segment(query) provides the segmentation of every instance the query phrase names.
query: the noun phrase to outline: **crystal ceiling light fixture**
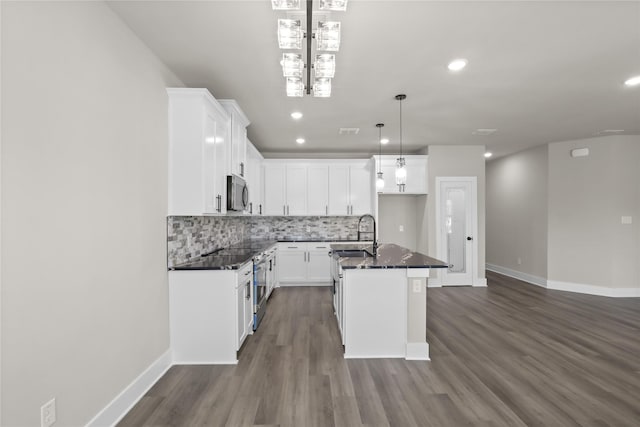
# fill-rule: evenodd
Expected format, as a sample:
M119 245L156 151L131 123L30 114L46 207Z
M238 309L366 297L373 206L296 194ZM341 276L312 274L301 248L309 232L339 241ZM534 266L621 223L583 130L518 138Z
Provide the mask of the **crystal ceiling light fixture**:
M302 49L302 43L303 33L300 20L292 19L278 19L278 41L280 49Z
M396 164L395 176L398 187L399 192L404 192L407 178L406 163L405 159L402 154L402 101L407 98L405 94L399 94L395 96L395 99L399 101L399 107L400 129L399 137L400 143L400 155L397 159Z
M378 161L379 165L377 174L376 185L377 190L380 191L384 188L385 182L384 183L383 173L381 170L381 153L382 145L381 130L384 125L383 123L379 123L375 125L379 130L379 136L378 140L379 144L379 157Z
M284 77L297 77L302 78L304 69L304 62L301 54L297 53L283 53L283 58L281 62Z
M272 9L275 10L299 10L300 8L300 0L272 0Z
M318 54L315 56L314 67L315 78L333 78L335 74L335 54Z
M285 53L281 62L283 73L286 83L287 96L298 97L313 93L314 97L329 97L331 93L331 80L335 75L336 61L335 54L322 52L335 52L339 50L341 38L341 22L328 20L328 13L322 21L318 21L316 33L311 32L313 21L313 0L306 0L306 29L303 28L302 19L278 19L278 44L281 49L290 50L303 50L302 38L306 38L306 61L303 53ZM347 0L319 0L319 8L324 11L346 11ZM300 0L272 0L272 9L277 10L298 10L302 4ZM316 39L315 56L312 58L312 39ZM291 13L287 18L291 18Z
M346 11L348 0L320 0L319 10L342 11Z

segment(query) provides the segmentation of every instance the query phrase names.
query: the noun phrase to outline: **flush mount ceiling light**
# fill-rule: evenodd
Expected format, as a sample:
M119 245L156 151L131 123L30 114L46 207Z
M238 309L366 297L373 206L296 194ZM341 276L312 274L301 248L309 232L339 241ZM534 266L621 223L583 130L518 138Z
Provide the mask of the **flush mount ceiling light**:
M296 143L300 144L304 144L305 143L305 139L303 138L297 138L296 141Z
M640 74L639 76L635 76L628 79L624 82L625 85L630 86L635 86L640 85Z
M334 53L319 53L323 52L337 52L340 46L341 38L341 22L329 20L329 12L321 13L323 17L317 23L316 33L312 33L313 15L313 0L306 0L306 20L291 19L291 14L285 19L278 19L278 44L281 49L290 50L303 50L303 38L306 38L306 59L303 53L290 52L283 54L281 65L286 84L286 92L289 97L302 97L305 93L309 96L313 90L314 97L329 97L331 93L331 79L335 77L336 57ZM324 11L346 11L347 0L319 0L319 8ZM298 10L302 2L292 0L272 0L272 9L277 10ZM312 57L312 39L315 39L315 56ZM305 82L305 69L306 71L306 85Z
M320 0L319 10L342 11L346 11L347 4L348 0Z
M407 178L406 162L402 154L402 101L407 98L405 94L400 94L395 96L395 99L399 101L400 133L400 155L397 159L396 164L395 176L398 187L399 192L404 192Z
M485 158L490 158L492 156L492 152L485 152L484 155Z
M272 6L273 10L299 10L300 8L300 0L272 0Z
M448 69L451 71L459 71L466 67L467 63L468 63L466 59L456 59L452 61L448 64Z
M389 139L387 138L382 138L381 140L380 138L380 143L384 145L388 144L389 143Z
M380 192L384 187L384 181L383 174L381 170L381 149L382 145L381 130L383 126L384 128L384 124L380 123L379 123L375 125L377 126L379 130L379 165L377 175L376 183L376 187Z
M303 117L303 113L299 112L292 112L291 115L292 118L296 120L297 120Z

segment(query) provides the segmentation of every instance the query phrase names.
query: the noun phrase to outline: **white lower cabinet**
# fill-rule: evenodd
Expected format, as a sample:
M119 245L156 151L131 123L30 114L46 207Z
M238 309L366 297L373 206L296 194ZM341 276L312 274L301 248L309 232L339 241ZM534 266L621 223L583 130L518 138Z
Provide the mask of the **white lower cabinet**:
M322 242L298 242L286 243L278 243L278 277L280 285L302 285L312 283L316 284L320 283L328 285L330 280L330 262L331 258L327 255L330 249L330 244Z
M237 270L177 270L169 272L170 337L174 363L179 364L237 364L237 351L248 334L252 334L252 317L253 313L251 299L253 263L249 262Z

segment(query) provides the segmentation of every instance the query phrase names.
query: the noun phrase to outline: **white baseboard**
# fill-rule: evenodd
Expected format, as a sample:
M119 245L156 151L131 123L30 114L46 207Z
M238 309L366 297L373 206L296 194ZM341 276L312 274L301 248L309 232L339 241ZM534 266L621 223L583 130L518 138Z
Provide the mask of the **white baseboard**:
M113 426L121 420L130 410L144 395L167 371L172 365L172 351L169 349L154 362L120 393L87 424L87 427L92 427Z
M487 287L487 279L485 278L475 278L473 281L473 287Z
M430 361L429 354L429 344L426 342L411 342L407 343L406 350L406 355L405 360L425 360Z
M548 289L572 292L599 296L622 298L640 297L640 288L614 288L574 283L551 280L547 280L547 287Z
M551 280L521 272L504 267L491 264L486 264L486 269L498 273L532 284L552 290L566 291L597 296L616 297L640 297L640 288L613 288L576 283Z
M487 270L505 275L532 284L542 287L547 287L547 280L544 278L514 270L504 267L487 263L485 266Z

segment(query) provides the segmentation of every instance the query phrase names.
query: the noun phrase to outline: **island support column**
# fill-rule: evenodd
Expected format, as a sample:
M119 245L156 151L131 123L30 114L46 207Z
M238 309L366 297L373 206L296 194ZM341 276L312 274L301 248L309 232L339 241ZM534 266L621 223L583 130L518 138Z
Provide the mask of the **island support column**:
M427 282L429 275L429 268L411 268L407 270L407 335L406 360L430 360L429 355L429 346L426 340L426 323L427 301Z

